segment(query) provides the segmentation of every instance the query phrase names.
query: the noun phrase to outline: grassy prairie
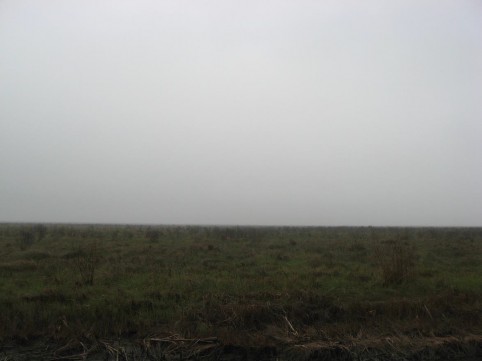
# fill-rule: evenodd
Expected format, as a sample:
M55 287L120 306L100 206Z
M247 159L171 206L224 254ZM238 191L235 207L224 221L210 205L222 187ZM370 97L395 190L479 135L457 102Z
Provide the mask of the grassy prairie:
M391 337L416 339L475 335L482 336L482 228L472 228L230 227L75 225L35 225L1 224L0 229L0 341L47 339L62 341L75 339L128 338L145 338L154 335L178 334L185 338L216 337L225 344L251 346L318 342L334 340L364 340Z

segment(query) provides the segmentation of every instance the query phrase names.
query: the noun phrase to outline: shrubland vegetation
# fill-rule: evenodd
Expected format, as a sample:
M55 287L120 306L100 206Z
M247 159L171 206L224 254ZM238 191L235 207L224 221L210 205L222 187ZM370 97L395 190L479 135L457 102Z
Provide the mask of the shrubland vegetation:
M215 336L225 343L248 345L271 345L292 339L315 340L354 339L395 335L417 338L439 336L482 334L482 229L470 228L233 227L72 225L36 225L2 224L0 228L0 340L31 340L42 336L55 340L92 339L107 337L139 338L167 333L181 335L186 338Z

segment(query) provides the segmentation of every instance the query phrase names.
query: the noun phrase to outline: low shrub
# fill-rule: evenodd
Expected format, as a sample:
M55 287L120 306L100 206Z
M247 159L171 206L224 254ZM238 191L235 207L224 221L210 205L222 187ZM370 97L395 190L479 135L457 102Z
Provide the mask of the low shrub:
M97 244L97 242L93 242L86 246L87 247L80 248L73 259L75 267L78 272L80 279L80 284L85 285L94 285L94 278L96 269L99 263L99 254Z
M382 280L384 285L395 285L400 284L414 277L414 274L416 259L414 247L407 242L403 241L386 241L380 243L375 249L375 260L381 271Z

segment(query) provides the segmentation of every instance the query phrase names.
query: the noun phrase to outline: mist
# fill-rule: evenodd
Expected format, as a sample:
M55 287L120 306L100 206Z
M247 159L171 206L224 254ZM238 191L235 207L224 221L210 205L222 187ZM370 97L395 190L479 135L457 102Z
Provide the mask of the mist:
M482 4L477 1L212 1L45 1L4 0L0 2L0 222L45 222L276 225L482 226Z

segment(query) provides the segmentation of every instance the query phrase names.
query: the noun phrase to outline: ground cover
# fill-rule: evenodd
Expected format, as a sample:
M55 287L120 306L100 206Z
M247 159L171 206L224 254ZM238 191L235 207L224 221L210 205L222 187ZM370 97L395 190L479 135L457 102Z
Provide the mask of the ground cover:
M60 344L84 345L98 343L101 339L146 340L173 338L180 340L217 340L216 344L253 348L301 347L306 351L340 342L344 345L385 344L387 339L400 349L437 340L470 339L479 349L482 330L482 228L282 227L236 227L1 224L0 229L0 340L5 344L47 339Z

